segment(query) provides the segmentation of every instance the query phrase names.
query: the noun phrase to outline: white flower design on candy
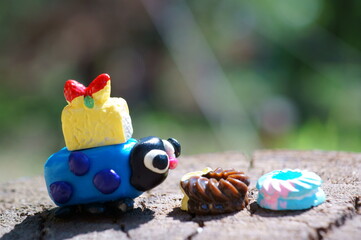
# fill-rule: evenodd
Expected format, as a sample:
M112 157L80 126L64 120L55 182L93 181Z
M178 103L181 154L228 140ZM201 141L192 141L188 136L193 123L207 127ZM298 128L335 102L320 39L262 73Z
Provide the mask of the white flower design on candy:
M325 196L321 188L319 188L322 182L321 178L316 174L307 170L291 169L286 169L280 170L273 171L262 176L257 183L257 188L259 191L258 199L257 200L258 204L265 208L275 210L291 210L306 209L319 204L325 200Z

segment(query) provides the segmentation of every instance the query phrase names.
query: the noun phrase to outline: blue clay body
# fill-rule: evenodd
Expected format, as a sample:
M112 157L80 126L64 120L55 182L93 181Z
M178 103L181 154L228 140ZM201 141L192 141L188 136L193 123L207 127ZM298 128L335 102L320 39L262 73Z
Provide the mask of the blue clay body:
M130 158L130 154L137 140L133 139L129 139L126 143L120 144L93 148L76 151L68 151L66 147L49 157L44 167L44 174L47 188L50 196L55 203L59 206L64 206L97 202L101 202L114 201L126 198L135 198L142 194L142 192L133 187L130 182L131 175Z

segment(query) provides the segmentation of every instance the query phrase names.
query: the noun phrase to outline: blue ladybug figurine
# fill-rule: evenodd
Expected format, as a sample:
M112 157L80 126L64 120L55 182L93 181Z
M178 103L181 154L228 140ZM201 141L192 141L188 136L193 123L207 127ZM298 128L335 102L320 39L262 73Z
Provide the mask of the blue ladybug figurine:
M177 164L177 158L180 154L181 148L177 140L171 138L167 140L163 140L157 137L147 137L138 141L132 138L125 143L74 151L69 151L66 147L51 156L44 165L44 174L47 188L50 196L54 203L61 207L58 211L59 216L79 208L91 213L103 213L109 206L125 212L133 208L133 199L139 196L145 191L152 189L164 181L168 175L169 169L174 169Z
M177 158L180 154L182 148L176 139L163 140L157 137L148 137L138 140L131 138L133 130L127 104L123 98L110 98L110 76L106 74L101 74L86 87L74 80L68 80L64 87L64 95L68 104L62 111L62 128L66 147L49 157L44 166L44 175L47 189L50 197L59 208L54 214L59 217L63 217L75 212L83 211L91 213L102 213L110 209L124 212L133 208L133 199L163 182L166 178L170 169L174 169L178 162Z

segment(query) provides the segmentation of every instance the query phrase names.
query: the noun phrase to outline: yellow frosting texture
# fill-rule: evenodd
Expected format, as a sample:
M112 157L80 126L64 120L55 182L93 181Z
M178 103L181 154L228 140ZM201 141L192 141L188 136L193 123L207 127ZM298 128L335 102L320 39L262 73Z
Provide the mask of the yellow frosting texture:
M126 101L122 98L110 98L110 81L108 81L107 85L101 90L93 94L92 97L94 100L94 107L90 108L84 104L84 96L80 96L75 98L63 109L61 118L62 120L62 128L66 146L70 151L115 144L125 143L132 136L133 130L128 108Z

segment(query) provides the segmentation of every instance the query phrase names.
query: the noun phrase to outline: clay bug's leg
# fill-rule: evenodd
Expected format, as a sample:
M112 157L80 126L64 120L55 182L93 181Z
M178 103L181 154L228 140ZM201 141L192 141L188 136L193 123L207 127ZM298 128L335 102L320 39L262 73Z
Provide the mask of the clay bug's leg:
M56 218L68 218L74 215L78 212L78 206L62 206L64 207L59 207L57 208L59 209L55 210L54 215Z
M134 200L130 198L125 198L115 201L107 202L107 206L108 210L110 210L112 209L120 211L124 213L129 211L133 209L134 207Z
M106 206L102 203L89 203L91 204L86 204L82 206L82 210L85 212L92 214L103 214L106 210Z
M124 212L124 213L129 211L133 209L134 207L134 200L130 198L125 198L123 199L119 201L118 200L117 207L120 211Z

